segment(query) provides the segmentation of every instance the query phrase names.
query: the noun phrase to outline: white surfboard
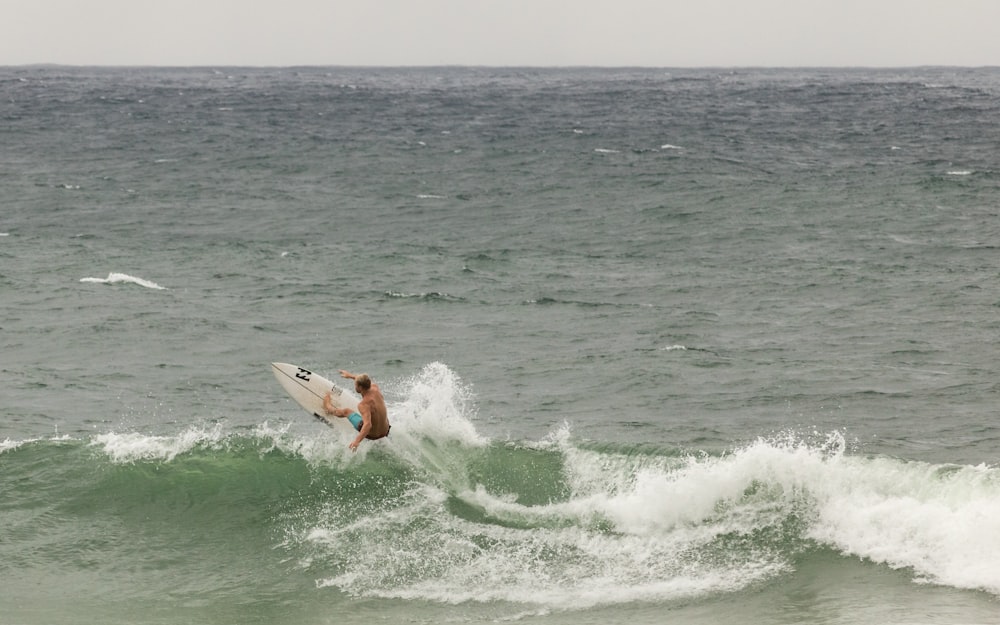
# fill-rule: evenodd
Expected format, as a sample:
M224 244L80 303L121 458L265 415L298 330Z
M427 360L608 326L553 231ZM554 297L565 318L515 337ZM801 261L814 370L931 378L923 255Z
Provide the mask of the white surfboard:
M314 416L332 427L336 424L354 430L349 420L325 414L323 404L326 393L332 391L332 402L336 408L344 408L357 409L358 401L353 394L320 375L295 365L275 362L271 364L273 373L286 392L303 408Z

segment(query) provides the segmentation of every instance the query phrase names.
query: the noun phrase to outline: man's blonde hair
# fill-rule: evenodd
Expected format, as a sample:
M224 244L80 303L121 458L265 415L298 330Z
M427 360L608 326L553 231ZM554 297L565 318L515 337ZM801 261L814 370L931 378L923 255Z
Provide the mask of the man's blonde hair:
M371 386L372 382L368 374L364 373L357 375L355 381L357 386L364 390L368 390Z

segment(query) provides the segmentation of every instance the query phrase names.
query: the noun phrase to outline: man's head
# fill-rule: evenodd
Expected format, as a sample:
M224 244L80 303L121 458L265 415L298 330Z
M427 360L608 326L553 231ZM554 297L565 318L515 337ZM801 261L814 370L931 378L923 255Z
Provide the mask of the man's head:
M360 392L367 391L371 386L371 380L368 374L363 373L358 375L355 379L355 386L357 391Z

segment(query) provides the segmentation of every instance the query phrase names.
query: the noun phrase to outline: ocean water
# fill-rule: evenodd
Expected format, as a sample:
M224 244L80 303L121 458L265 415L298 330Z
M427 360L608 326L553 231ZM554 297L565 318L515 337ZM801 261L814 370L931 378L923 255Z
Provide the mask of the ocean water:
M0 79L0 623L629 623L1000 623L1000 126L1000 72L996 68L876 70L174 68L5 67ZM293 362L335 379L338 368L369 372L387 394L392 436L349 452L350 430L324 427L290 401L270 373L271 361Z

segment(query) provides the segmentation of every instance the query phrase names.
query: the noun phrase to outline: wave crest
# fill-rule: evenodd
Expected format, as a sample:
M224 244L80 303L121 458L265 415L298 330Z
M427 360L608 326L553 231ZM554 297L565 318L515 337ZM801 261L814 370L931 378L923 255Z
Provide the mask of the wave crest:
M1000 593L1000 469L988 466L939 465L852 454L843 432L803 435L791 431L761 438L721 454L621 445L614 447L575 439L568 424L537 442L490 441L475 430L471 390L445 364L433 363L398 387L393 435L352 455L337 431L320 428L300 433L289 424L262 424L247 432L228 431L223 425L192 426L174 435L103 434L84 440L3 441L0 451L12 483L28 484L38 465L57 468L53 483L38 485L19 495L29 507L37 497L113 501L118 511L141 505L180 527L191 522L186 509L202 510L201 524L233 517L226 508L281 511L263 518L289 560L316 574L316 584L359 596L417 599L450 603L506 601L556 609L685 598L737 591L791 572L801 560L831 551L911 573L915 581ZM87 514L112 514L95 504Z

